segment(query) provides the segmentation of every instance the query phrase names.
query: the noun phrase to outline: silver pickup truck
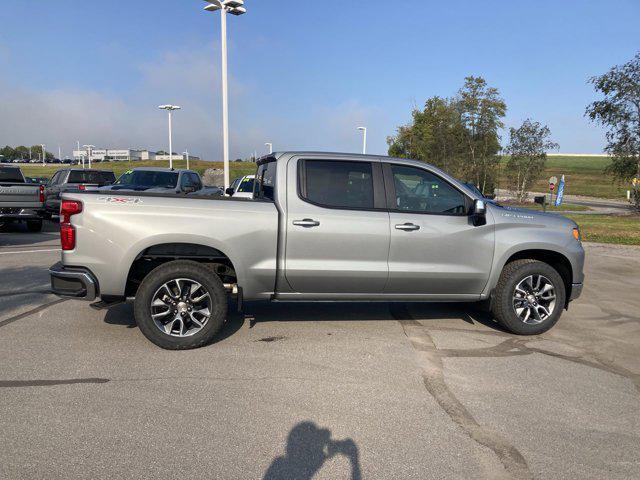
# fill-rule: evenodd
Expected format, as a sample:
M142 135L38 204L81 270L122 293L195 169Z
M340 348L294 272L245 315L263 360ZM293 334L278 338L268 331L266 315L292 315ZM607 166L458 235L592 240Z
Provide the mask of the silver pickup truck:
M27 183L20 168L16 166L10 166L0 165L0 228L10 222L26 222L28 230L32 232L39 232L42 228L43 222L42 218L44 197L44 186L37 184Z
M147 338L164 349L196 348L210 342L226 320L228 296L236 296L239 308L244 300L305 301L484 302L503 326L516 334L538 334L552 327L571 300L577 298L582 290L584 253L576 223L561 216L508 208L489 202L446 173L422 162L377 156L324 153L290 152L270 155L258 161L253 199L181 197L155 193L88 192L63 195L61 210L62 261L50 268L52 289L58 296L102 300L93 305L103 308L133 298L136 323Z

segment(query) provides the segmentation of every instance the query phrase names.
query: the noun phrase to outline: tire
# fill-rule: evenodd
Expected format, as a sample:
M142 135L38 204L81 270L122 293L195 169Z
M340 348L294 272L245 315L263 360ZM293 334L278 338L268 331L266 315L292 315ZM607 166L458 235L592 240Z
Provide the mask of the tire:
M139 328L146 338L161 348L173 350L194 349L210 343L223 325L227 314L227 294L219 277L206 266L193 261L179 260L166 263L156 268L145 277L138 289L134 305L135 318ZM206 322L202 313L208 299L206 308L210 313ZM207 293L209 297L197 303L197 299ZM191 290L195 284L201 285L197 290ZM204 325L200 327L195 323L196 319ZM176 295L180 287L181 293ZM169 313L165 313L168 307Z
M41 232L43 227L43 221L41 220L30 220L26 222L28 231L34 233Z
M492 312L500 324L511 332L520 335L534 335L543 333L553 327L560 317L565 304L566 292L564 281L558 272L547 263L531 259L523 259L511 262L504 267L494 292L494 298L492 304ZM547 284L552 285L549 290Z

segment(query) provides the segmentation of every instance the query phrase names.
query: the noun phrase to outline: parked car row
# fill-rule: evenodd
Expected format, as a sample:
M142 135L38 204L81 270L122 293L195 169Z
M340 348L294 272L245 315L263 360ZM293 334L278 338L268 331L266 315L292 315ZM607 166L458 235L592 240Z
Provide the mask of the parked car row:
M4 166L0 167L0 227L10 222L26 222L30 232L41 231L43 219L59 215L62 194L96 190L101 191L144 191L172 195L220 196L224 193L221 188L204 186L199 174L193 170L144 167L128 170L117 179L113 171L93 169L67 168L58 170L51 179L40 177L25 177L18 166Z

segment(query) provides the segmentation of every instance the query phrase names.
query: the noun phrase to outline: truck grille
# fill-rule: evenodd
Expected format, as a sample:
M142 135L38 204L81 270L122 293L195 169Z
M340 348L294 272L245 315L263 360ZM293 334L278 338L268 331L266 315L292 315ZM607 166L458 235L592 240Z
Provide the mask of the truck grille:
M0 214L18 214L21 210L22 209L16 208L0 208Z

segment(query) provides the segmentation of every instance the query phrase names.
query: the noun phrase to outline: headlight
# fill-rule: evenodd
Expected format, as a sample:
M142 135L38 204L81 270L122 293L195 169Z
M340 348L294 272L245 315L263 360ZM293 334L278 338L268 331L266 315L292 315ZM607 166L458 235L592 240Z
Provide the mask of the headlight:
M572 231L573 237L578 241L582 240L581 239L581 237L580 232L578 227L574 227Z

